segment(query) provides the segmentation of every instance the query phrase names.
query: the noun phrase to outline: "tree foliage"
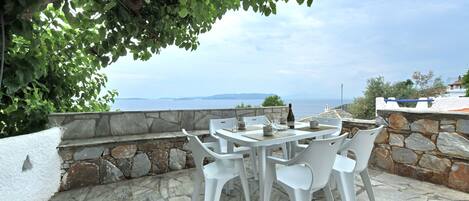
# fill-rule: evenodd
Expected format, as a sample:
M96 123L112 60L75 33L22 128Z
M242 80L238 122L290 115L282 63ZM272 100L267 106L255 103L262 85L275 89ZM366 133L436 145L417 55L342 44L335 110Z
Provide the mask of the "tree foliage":
M262 104L263 107L274 106L285 106L284 102L281 98L281 97L277 95L274 95L266 97Z
M466 90L466 97L469 97L469 69L466 74L462 77L462 82L463 86Z
M248 108L252 108L253 106L249 104L239 103L241 104L236 105L235 108L239 109Z
M412 77L412 79L406 79L408 80L393 83L385 81L384 77L372 78L368 80L366 88L364 92L364 96L356 98L348 108L349 112L356 118L367 119L375 119L376 97L394 97L398 99L416 99L420 97L431 97L439 95L444 92L446 88L440 77L435 77L431 70L428 74L423 74L419 72L415 72ZM412 107L416 104L406 104L402 106Z
M48 112L104 111L109 109L108 103L112 102L116 95L115 91L101 92L108 78L99 71L120 57L131 53L135 59L147 60L167 46L174 45L187 50L195 50L199 44L197 40L199 34L209 31L214 23L230 10L237 10L241 7L245 10L249 9L267 16L276 13L276 0L204 0L171 0L163 1L141 0L13 0L5 2L0 11L5 21L3 25L7 37L0 39L6 46L4 78L0 90L0 137L35 131L44 128ZM313 0L307 0L307 5L311 6ZM298 4L303 4L304 0L297 0Z

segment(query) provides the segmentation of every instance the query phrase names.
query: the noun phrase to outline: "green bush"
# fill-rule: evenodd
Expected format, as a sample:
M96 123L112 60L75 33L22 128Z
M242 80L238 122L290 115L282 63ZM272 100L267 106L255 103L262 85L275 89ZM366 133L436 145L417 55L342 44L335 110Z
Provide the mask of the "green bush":
M238 109L247 108L251 108L254 106L247 104L242 103L237 105L234 107Z
M408 80L393 83L389 82L386 82L382 76L369 79L363 97L355 98L352 104L349 105L348 110L355 118L366 119L375 119L375 104L376 97L394 97L398 99L416 99L420 97L429 97L436 96L444 92L446 88L440 77L434 78L434 74L431 70L428 74L423 74L419 72L415 72L412 77L412 79L406 79ZM400 106L411 107L415 106L415 103L407 103Z
M263 103L262 104L263 107L274 106L285 106L284 102L283 101L280 96L276 95L274 95L266 97Z

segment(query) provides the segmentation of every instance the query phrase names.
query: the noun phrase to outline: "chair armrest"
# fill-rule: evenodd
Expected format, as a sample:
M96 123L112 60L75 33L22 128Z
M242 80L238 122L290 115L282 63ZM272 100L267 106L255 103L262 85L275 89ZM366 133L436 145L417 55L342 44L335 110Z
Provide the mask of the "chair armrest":
M206 142L202 144L208 148L214 149L216 151L214 152L219 152L220 148L219 143L217 142Z
M285 165L289 165L290 163L290 161L288 160L283 159L271 156L270 156L266 158L268 159L266 160L270 163L277 164Z
M350 147L352 139L350 139L346 138L341 145L341 146L338 151L338 153L340 153L342 155L346 154L344 155L346 155L348 150Z

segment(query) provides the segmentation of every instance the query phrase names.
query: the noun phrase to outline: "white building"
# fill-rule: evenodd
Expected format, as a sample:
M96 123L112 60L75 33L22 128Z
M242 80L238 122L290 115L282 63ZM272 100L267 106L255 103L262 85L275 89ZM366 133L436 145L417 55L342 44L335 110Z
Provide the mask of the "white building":
M462 85L462 80L461 76L459 76L457 81L456 81L453 83L448 85L448 88L446 92L443 96L446 97L464 97L466 94L466 90Z

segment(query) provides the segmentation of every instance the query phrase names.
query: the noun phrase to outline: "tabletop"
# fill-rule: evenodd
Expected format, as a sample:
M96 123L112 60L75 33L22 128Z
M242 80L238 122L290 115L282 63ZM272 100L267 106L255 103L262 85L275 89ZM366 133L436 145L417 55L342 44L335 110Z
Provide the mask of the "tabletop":
M263 132L262 128L255 130L251 130L234 132L227 130L221 129L216 131L217 135L218 136L228 141L244 146L255 147L264 146L268 146L285 143L286 142L290 142L299 140L303 139L316 137L333 134L338 131L339 127L332 127L331 125L331 129L327 129L318 131L309 131L293 129L288 129L284 131L279 131L277 132L283 134L282 137L265 140L259 141L261 140L256 140L243 135L256 134L262 134ZM304 128L309 127L309 123L297 122L295 124L295 128Z

